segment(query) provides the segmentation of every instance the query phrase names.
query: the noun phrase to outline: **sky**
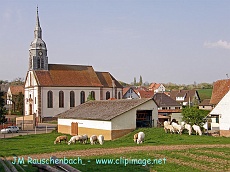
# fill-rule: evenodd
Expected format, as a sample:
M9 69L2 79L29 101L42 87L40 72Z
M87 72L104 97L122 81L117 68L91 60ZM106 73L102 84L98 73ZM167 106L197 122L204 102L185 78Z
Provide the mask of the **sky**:
M28 70L29 58L29 50L30 44L33 40L36 21L36 10L38 4L40 22L42 30L42 38L46 43L48 51L48 59L50 64L92 65L95 71L109 71L117 80L129 83L133 82L135 76L138 82L141 75L144 82L188 84L206 82L211 83L217 80L226 79L230 73L230 0L194 0L190 1L182 0L42 0L38 1L26 0L1 0L0 13L0 80L6 80L11 81L18 77L25 78Z

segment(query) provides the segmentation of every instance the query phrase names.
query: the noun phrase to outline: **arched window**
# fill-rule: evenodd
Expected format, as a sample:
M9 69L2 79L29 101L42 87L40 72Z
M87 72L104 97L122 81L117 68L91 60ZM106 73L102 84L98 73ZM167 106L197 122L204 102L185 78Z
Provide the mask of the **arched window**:
M85 92L83 91L81 91L80 96L80 101L81 105L83 103L85 103Z
M74 91L70 91L70 107L75 107L75 95Z
M53 92L52 91L48 91L47 94L47 107L49 108L53 108Z
M91 98L95 100L95 92L93 91L91 91Z
M63 91L59 91L59 108L63 108L64 106L64 92Z
M42 67L40 65L41 61L40 58L38 58L37 61L37 67L38 69Z
M118 99L121 99L121 92L118 92Z
M110 99L110 92L108 90L106 93L106 100Z
M41 58L41 68L44 68L44 60L45 59Z

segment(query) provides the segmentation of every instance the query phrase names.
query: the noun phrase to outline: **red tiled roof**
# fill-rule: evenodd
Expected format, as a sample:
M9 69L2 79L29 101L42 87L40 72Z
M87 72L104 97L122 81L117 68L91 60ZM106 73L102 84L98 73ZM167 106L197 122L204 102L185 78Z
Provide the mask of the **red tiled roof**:
M74 65L54 64L49 64L49 70L47 71L33 71L35 72L35 76L40 86L76 86L97 87L101 87L103 86L108 87L112 87L112 80L115 80L115 83L116 87L122 87L120 84L110 73L106 72L95 72L92 66Z
M214 81L212 95L210 102L210 103L215 105L219 103L219 102L229 90L230 88L230 80L228 79L224 79L226 80L219 80L215 82Z
M148 91L140 90L138 91L139 93L141 98L152 98L154 95L154 91Z
M197 94L199 96L196 90L177 90L175 91L171 91L170 93L170 97L175 100L176 100L176 97L185 97L184 102L189 102L189 97L191 102L192 100L195 96Z
M11 87L10 85L10 90L12 95L18 95L21 91L23 95L24 93L24 86L22 85L12 85Z
M154 90L158 89L159 88L161 84L159 83L151 83L149 87L149 89Z

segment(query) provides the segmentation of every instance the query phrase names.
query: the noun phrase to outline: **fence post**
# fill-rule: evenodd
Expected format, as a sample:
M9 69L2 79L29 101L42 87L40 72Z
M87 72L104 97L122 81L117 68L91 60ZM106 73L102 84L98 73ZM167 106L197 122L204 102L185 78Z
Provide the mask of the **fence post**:
M47 124L46 126L46 134L47 132Z
M36 133L36 125L35 127L35 135Z

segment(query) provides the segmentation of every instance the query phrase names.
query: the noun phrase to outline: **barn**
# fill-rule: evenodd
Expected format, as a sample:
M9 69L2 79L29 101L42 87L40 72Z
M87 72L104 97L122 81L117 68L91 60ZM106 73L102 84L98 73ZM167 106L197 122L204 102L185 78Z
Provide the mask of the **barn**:
M101 134L105 136L105 140L112 140L120 137L132 131L138 127L157 127L158 114L157 105L153 99L120 99L118 100L111 100L89 101L75 107L58 115L58 132L72 135L81 134L93 135L93 134L97 135Z

